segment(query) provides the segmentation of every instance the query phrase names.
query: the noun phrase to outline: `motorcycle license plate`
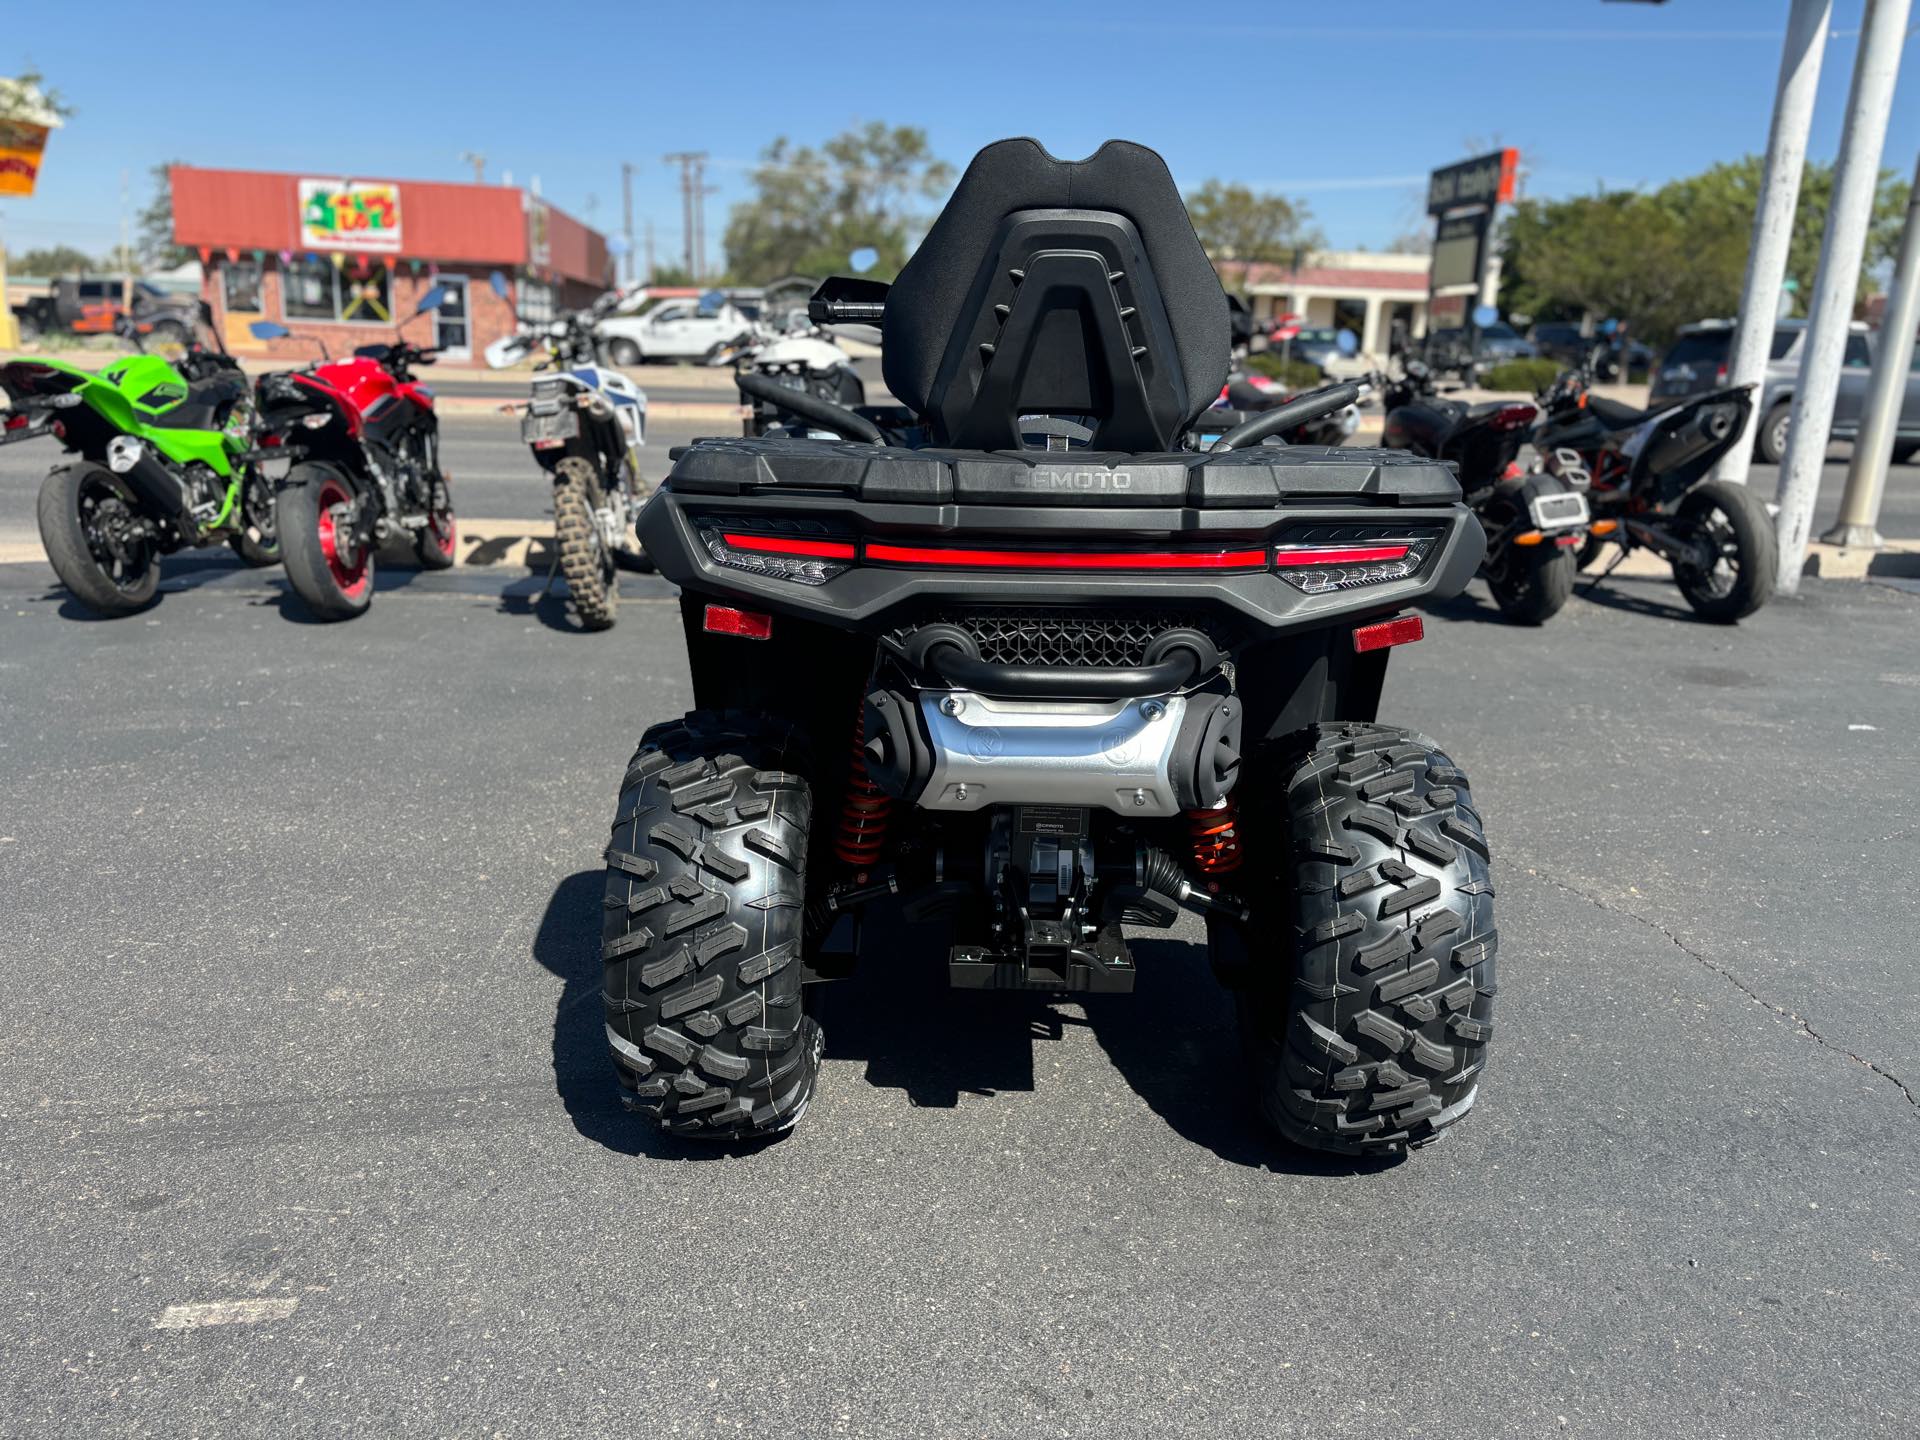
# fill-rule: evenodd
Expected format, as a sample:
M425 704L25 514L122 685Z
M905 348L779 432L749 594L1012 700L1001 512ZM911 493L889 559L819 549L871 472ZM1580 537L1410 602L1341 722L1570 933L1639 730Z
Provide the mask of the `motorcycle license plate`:
M1587 524L1590 518L1588 503L1584 495L1577 493L1562 493L1549 495L1536 495L1528 502L1536 527L1542 530L1563 529Z
M579 434L579 419L577 411L570 407L552 413L542 414L529 411L521 417L522 441L530 445L556 444Z

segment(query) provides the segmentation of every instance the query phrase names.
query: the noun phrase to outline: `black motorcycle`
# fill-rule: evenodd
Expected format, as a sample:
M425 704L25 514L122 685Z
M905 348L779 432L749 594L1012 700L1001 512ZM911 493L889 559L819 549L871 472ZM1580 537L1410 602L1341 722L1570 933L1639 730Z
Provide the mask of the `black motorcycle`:
M1724 387L1675 406L1641 411L1592 392L1592 373L1583 368L1565 372L1539 400L1546 415L1531 437L1547 473L1583 472L1590 480L1589 499L1597 520L1577 559L1582 568L1594 563L1608 540L1620 548L1601 581L1637 547L1649 548L1669 562L1682 596L1704 620L1732 624L1758 610L1772 594L1779 566L1774 526L1766 505L1746 486L1704 479L1744 430L1752 402L1752 386Z
M937 950L915 937L870 956L890 969L931 961L955 988L1129 992L1136 980L1127 927L1169 928L1186 908L1206 915L1214 972L1236 992L1257 1104L1286 1136L1341 1154L1396 1154L1435 1139L1474 1105L1491 1035L1496 941L1486 845L1464 773L1425 736L1375 721L1388 653L1422 634L1416 604L1460 592L1481 560L1482 532L1448 467L1411 454L1269 446L1266 437L1354 403L1362 386L1338 384L1251 418L1201 448L1193 435L1227 379L1228 306L1163 160L1119 141L1076 163L1017 139L982 150L894 283L830 278L808 306L821 324L878 319L896 420L793 388L780 397L808 434L701 440L684 449L641 517L640 532L664 577L679 586L696 711L650 729L624 773L609 841L601 948L607 1041L625 1099L675 1133L746 1142L785 1131L805 1113L826 1073L813 981L850 983L869 906L894 907L949 932ZM929 1018L890 1016L902 1037Z
M1473 405L1438 397L1429 371L1419 360L1404 360L1402 375L1386 383L1383 446L1454 463L1467 502L1480 517L1487 532L1487 552L1481 571L1502 614L1519 623L1539 625L1563 608L1573 589L1578 548L1586 541L1590 515L1580 476L1574 471L1528 471L1517 462L1538 415L1532 404L1494 401Z

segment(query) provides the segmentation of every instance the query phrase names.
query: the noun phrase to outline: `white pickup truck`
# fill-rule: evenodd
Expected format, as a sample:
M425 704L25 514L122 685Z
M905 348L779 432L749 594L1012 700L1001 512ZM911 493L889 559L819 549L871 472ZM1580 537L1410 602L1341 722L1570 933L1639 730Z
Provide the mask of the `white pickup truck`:
M597 330L607 356L615 365L628 366L654 361L709 360L754 335L754 319L716 291L703 296L657 300L638 314L613 316L599 322Z

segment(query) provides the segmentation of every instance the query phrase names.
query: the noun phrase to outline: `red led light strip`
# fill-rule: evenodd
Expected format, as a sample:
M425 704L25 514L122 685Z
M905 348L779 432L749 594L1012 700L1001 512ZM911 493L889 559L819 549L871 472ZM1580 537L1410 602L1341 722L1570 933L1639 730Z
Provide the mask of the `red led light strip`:
M1072 570L1196 570L1263 569L1267 560L1263 549L1216 552L1074 552L970 549L941 547L913 547L869 542L865 548L865 557L872 561L901 564L981 568Z
M850 542L800 539L774 536L734 533L723 533L723 539L729 547L743 552L827 559L851 560L856 557L856 547Z
M1274 563L1277 568L1290 568L1328 564L1359 563L1403 559L1411 548L1405 542L1388 544L1318 547L1283 547L1275 552Z

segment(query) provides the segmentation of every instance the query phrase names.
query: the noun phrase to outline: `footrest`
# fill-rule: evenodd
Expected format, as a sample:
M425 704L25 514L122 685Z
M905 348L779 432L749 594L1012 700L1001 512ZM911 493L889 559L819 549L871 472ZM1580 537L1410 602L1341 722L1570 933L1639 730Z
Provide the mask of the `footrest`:
M956 946L950 952L948 966L950 984L954 989L1097 993L1132 993L1136 969L1129 955L1107 963L1084 950L1060 951L1029 959L1012 957L980 947Z

